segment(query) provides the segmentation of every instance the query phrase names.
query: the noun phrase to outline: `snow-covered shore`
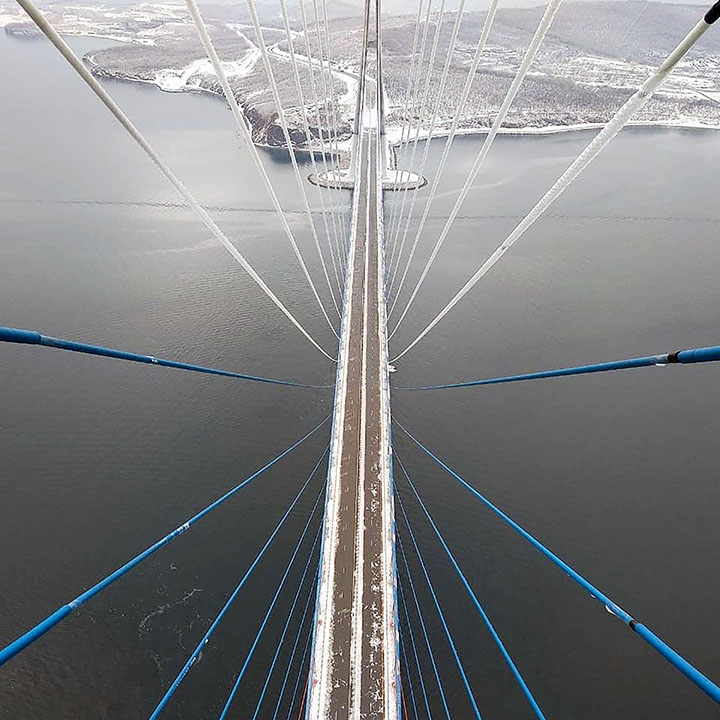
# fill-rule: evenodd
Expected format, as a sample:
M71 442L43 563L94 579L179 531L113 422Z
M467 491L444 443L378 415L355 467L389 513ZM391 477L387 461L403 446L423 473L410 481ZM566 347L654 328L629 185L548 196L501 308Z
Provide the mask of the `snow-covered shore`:
M183 3L84 6L54 3L41 8L64 35L112 40L123 45L91 52L85 58L98 76L148 84L167 92L201 92L221 96L213 69L202 53ZM537 136L598 130L655 66L655 51L642 49L642 60L603 56L591 37L584 40L588 48L567 42L559 29L538 57L500 134L518 136ZM720 41L689 58L630 126L712 131L720 129ZM258 144L277 148L283 144L259 51L249 25L238 19L207 19L227 59L224 67ZM532 9L507 11L506 32L508 40L488 46L458 132L462 136L485 135L518 61L521 36L534 21ZM346 150L355 104L358 30L352 20L331 25L333 100L343 126L342 150ZM387 129L391 144L401 143L401 121L413 103L403 105L396 100L409 97L411 75L407 57L405 18L394 18L397 39L386 38L385 86L391 97L388 107ZM296 91L283 32L268 18L263 24L291 133L299 150L307 150ZM458 59L447 82L433 137L447 136L458 96L465 78L469 44L458 48ZM0 25L7 33L24 38L36 37L37 31L15 5L0 0ZM303 80L321 72L316 59L309 60L300 51L302 34L293 30ZM330 122L306 94L304 102L312 115L313 147L319 147L317 133ZM590 3L583 3L585 15L603 13L608 4L613 5L613 14L626 13L629 3ZM658 12L673 13L673 24L679 24L678 12L696 13L683 6L661 7ZM470 37L480 19L477 13L469 13L464 21ZM439 81L434 71L428 80L432 102ZM428 127L420 127L419 138L427 138ZM621 21L608 37L622 30ZM567 24L578 30L575 21Z

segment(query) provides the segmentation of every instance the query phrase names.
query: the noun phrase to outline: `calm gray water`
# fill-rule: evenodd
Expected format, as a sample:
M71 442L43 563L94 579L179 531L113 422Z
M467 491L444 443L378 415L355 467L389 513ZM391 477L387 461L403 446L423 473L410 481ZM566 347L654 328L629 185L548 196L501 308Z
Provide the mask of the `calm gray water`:
M46 44L4 38L0 36L0 322L56 335L273 376L332 383L334 369L287 324L243 272L181 206L162 178ZM720 673L717 426L717 367L659 369L423 395L394 393L395 414L457 470L622 605L717 679ZM0 347L0 641L7 641L201 508L314 426L331 408L329 394L246 384L32 348ZM626 132L443 323L398 364L397 385L450 381L720 343L716 187L720 134L646 129ZM148 715L306 477L328 439L320 435L185 535L105 592L2 670L0 716L15 719L136 718ZM396 431L396 447L549 718L717 718L716 706L421 455ZM221 103L201 96L163 94L150 87L111 83L110 90L273 287L328 349L334 344L242 149L238 149L230 115ZM419 332L589 139L587 133L548 137L500 138L436 267L393 344L399 351ZM241 665L321 483L319 475L166 710L167 718L216 718ZM399 485L484 717L498 720L532 715L401 480ZM286 589L241 687L231 717L251 717L293 593ZM471 709L415 563L415 579L453 718L470 718ZM418 255L423 262L480 144L470 138L458 141ZM281 158L267 157L269 170L289 210L301 209L291 170ZM419 650L434 716L443 715L427 656ZM290 216L310 259L313 245L301 214ZM274 701L288 660L284 651L267 694ZM102 41L75 40L76 49L87 51ZM265 702L260 718L272 717L274 702ZM430 149L435 163L443 145Z

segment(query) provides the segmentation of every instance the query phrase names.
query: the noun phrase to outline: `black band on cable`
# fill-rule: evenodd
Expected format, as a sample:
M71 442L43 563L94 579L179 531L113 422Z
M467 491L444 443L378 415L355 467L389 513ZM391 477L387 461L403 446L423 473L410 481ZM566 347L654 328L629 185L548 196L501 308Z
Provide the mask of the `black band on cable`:
M670 363L679 363L679 354L683 351L679 350L681 351L676 351L667 355L667 362Z
M704 17L704 21L709 25L714 23L720 16L720 0L717 1L707 12Z
M628 626L634 631L635 631L636 621L637 620L633 619L629 621Z

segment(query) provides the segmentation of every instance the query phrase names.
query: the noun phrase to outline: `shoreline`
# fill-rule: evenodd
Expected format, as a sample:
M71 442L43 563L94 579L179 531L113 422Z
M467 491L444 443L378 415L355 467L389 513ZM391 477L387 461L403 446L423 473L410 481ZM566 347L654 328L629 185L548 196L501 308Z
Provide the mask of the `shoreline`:
M225 102L224 96L220 93L198 86L185 86L175 90L165 87L156 80L133 77L122 77L103 71L101 66L95 62L93 51L89 51L81 58L93 68L99 69L98 77L117 81L150 85L163 92L171 94L182 93L198 93L208 95ZM606 125L598 122L563 125L550 125L539 127L500 128L497 135L525 137L556 135L567 133L600 130ZM720 131L720 125L707 125L689 118L681 121L659 120L631 121L627 123L626 128L645 128L667 130L700 131ZM409 139L401 140L402 126L389 125L387 134L390 147L396 148L413 141ZM123 44L134 44L132 39L102 34L70 34L73 38L102 39ZM487 135L490 128L485 126L458 129L455 136L471 137ZM432 134L431 139L448 138L450 129L436 129ZM266 143L253 143L258 147L271 150L283 150L284 145L270 145ZM308 154L320 152L320 148L301 148L294 146L296 152ZM422 128L418 135L418 140L426 140L430 135ZM339 147L340 155L349 151L349 147ZM8 33L9 36L18 39L33 39ZM349 146L352 140L346 140L341 144Z
M605 127L605 123L584 123L586 124L563 125L550 125L542 127L512 128L500 128L498 135L531 137L538 136L545 136L587 131L600 130ZM698 123L684 122L675 123L663 120L655 121L629 121L624 128L631 129L644 129L699 131L708 131L715 132L720 130L720 125L707 125ZM456 137L461 136L470 137L488 135L490 128L489 127L464 128L456 131ZM392 147L399 147L413 141L408 138L403 139L390 137L390 143ZM433 131L431 139L447 138L450 134L448 129ZM401 129L397 126L389 126L390 134L398 134ZM428 133L421 129L418 139L425 141L428 137Z

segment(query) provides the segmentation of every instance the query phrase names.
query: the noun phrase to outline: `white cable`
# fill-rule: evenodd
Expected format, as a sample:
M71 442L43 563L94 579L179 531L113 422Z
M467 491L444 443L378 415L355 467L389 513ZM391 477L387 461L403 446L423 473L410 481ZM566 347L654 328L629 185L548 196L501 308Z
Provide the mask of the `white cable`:
M481 34L476 50L461 96L459 104L454 116L450 131L443 150L423 212L416 234L410 256L412 258L427 220L443 172L467 102L492 25L497 10L498 0L492 0ZM404 310L389 337L391 338L404 318L424 278L424 273L416 285ZM390 310L390 315L396 304L409 267L409 260L394 302Z
M332 112L332 119L334 130L335 151L337 162L337 166L338 178L340 175L340 170L339 131L341 125L340 106L335 88L332 67L330 48L329 24L327 6L327 1L323 0L324 34L326 47L325 58L327 64L329 83L329 95ZM345 208L343 207L341 212L342 216L343 226L347 228L347 219L345 213ZM346 253L349 243L349 239L347 239L345 245ZM347 238L347 231L344 236Z
M312 57L304 0L299 0L299 6L306 54L310 70L310 79L311 91L313 98L321 146L321 155L325 177L329 181L330 177L328 169L328 164L325 146L325 135L323 127L314 69L314 61ZM335 236L335 247L338 258L342 258L340 267L343 272L342 254L340 248L340 236L345 234L342 222L338 220L338 214L335 208L340 206L338 200L340 193L338 188L329 186L332 222ZM330 145L330 130L327 128L328 148ZM320 70L322 74L322 65Z
M237 125L258 171L269 194L303 272L324 317L334 334L339 337L329 318L305 263L276 193L262 163L257 149L254 145L243 116L208 32L195 0L185 1L202 44L210 60ZM296 174L314 235L317 239L313 222L298 169ZM321 263L325 272L332 301L339 315L339 312L321 253ZM293 162L293 167L298 168L288 134L286 138Z
M483 143L452 210L444 226L421 275L418 285L414 291L414 295L427 274L448 234L475 179L510 108L533 61L548 31L562 0L549 0L543 15L531 40L521 63L488 134Z
M325 99L326 117L329 121L332 129L331 142L332 155L338 180L340 176L340 155L338 141L338 118L337 113L338 103L330 60L328 20L326 0L323 0L324 34L327 48L323 54L322 41L320 30L320 23L316 0L313 0L316 29L316 39L318 46L321 65L321 74ZM349 240L346 239L343 256L343 267L345 267ZM343 208L341 212L342 224L347 230L347 220ZM327 77L329 81L329 86L327 85L325 71L322 67L327 64ZM347 238L347 231L344 236ZM332 112L329 111L332 106Z
M410 56L410 66L408 74L408 82L405 95L405 100L402 104L403 110L403 115L400 125L401 132L397 145L395 169L400 172L400 178L402 178L402 170L397 169L400 162L400 155L399 150L404 145L406 130L408 131L408 139L411 126L410 121L410 113L412 94L416 72L416 65L417 45L421 21L423 4L423 0L420 0L415 21L415 28L413 38L412 50ZM393 211L391 213L390 222L392 222L397 204L393 204ZM389 259L392 264L392 255L393 247ZM432 1L428 0L428 4Z
M410 106L413 110L418 110L418 94L421 84L421 73L429 29L432 0L428 0L428 4L426 11L418 63L416 67L416 74L414 80L413 97ZM396 200L391 215L387 236L389 241L393 243L390 262L386 268L386 277L389 277L395 258L397 246L394 230L398 221L398 214L400 206L400 200ZM418 126L422 121L422 109L420 106L418 114ZM412 131L412 118L410 118L408 134L408 142ZM408 174L413 169L408 165ZM432 68L428 68L429 74ZM407 190L403 191L403 197Z
M407 348L394 358L393 362L403 356L421 340L474 286L499 260L523 234L590 164L621 130L634 114L644 106L680 60L710 26L705 20L701 20L689 33L638 91L625 102L602 130L587 146L503 242L432 321Z
M442 28L445 3L446 0L441 0L441 3L430 55L426 77L420 106L421 108L414 138L410 161L408 169L413 169L422 122L422 111L427 105L430 86L436 56L440 33ZM400 236L400 228L402 225L403 216L409 190L407 186L403 189L403 195L398 216L396 228L394 230L394 243L396 244ZM396 259L395 271L390 275L393 277L399 266L402 255L403 245L401 241ZM425 141L429 143L429 138ZM390 292L390 286L387 291Z
M82 61L67 44L36 7L31 0L17 0L18 3L50 41L148 156L188 204L193 211L213 235L244 269L263 291L313 346L329 359L335 362L334 358L325 352L277 297L199 203L181 181L167 165L122 110L85 66Z
M437 120L452 60L454 55L457 39L463 16L465 0L460 0L448 50L438 90L435 104L424 147L418 174L423 177L428 157L433 133ZM390 309L391 314L399 296L418 243L416 238L406 262L400 283L397 289L395 300ZM418 195L416 190L412 195L411 203L407 215L400 248L404 247ZM400 265L399 262L390 280L388 297L392 288ZM458 111L454 110L457 119Z
M318 170L313 150L303 90L294 50L294 45L287 10L286 0L280 0L280 4L288 47L299 103L305 135L309 146L310 158L314 174L317 180ZM332 239L330 234L322 189L318 183L316 186L324 225L334 272L340 295L342 298L342 286L332 245ZM335 237L337 240L337 230L335 226ZM311 65L310 69L311 75L313 71Z
M335 178L339 181L340 173L339 157L335 149L338 145L333 143L333 132L337 138L337 133L330 113L329 98L329 92L327 83L324 53L321 39L319 14L317 4L317 0L313 0L313 12L315 23L315 41L317 45L325 116L324 121L329 124L326 129L330 160ZM347 260L346 254L347 232L340 232L345 240L342 249L338 249L343 261L341 267L345 272ZM318 117L318 124L321 124L321 113L319 103L316 110ZM341 211L340 227L342 231L345 221L344 216ZM336 188L336 194L340 192L339 188ZM331 89L332 87L332 76L331 78Z
M415 74L415 65L417 49L417 43L419 36L420 22L422 14L423 0L419 0L415 26L412 48L410 56L411 60L408 76L409 80L406 90L405 97L405 101L402 106L406 112L410 107L410 103L412 95L412 80ZM405 138L405 132L410 127L408 114L404 113L401 125L401 132L399 144L402 144Z
M410 138L412 134L414 124L412 114L417 114L418 133L423 119L424 108L419 104L419 93L422 85L421 76L430 25L432 0L428 0L424 21L422 38L418 58L418 62L415 69L415 78L410 80L413 85L412 100L409 106L410 110L407 126L407 143L410 143ZM399 215L401 204L405 199L407 192L407 188L403 188L400 192L402 192L402 201L399 197L394 205L390 220L388 237L393 243L391 262L386 268L386 277L390 276L397 248L397 239L395 231L400 221ZM407 168L408 173L412 172L411 161ZM432 67L430 64L427 70L428 75L432 72Z
M301 175L290 136L281 99L270 61L269 56L257 13L254 0L248 0L247 2L252 24L255 32L263 63L268 79L286 144L297 183L308 219L313 238L321 263L323 274L328 285L334 306L339 315L339 309L333 293L332 287L325 263L305 189L304 181ZM328 318L328 322L337 336L333 325ZM195 3L195 0L185 0L189 3Z

